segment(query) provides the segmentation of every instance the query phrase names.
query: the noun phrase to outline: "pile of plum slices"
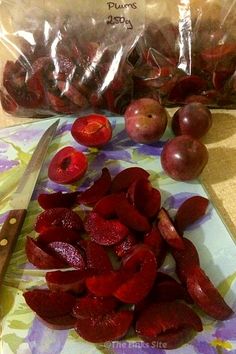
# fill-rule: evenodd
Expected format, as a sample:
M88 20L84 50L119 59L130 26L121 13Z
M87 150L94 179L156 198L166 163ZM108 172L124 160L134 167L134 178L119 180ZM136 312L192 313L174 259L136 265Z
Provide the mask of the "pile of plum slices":
M98 343L121 339L127 334L138 337L148 343L155 343L158 347L162 342L167 350L178 347L187 341L197 332L203 330L201 319L191 306L195 304L207 314L217 320L223 320L229 317L233 312L216 289L200 266L199 256L193 243L183 235L187 227L205 215L209 203L208 199L196 195L186 200L178 209L174 218L162 207L160 191L152 186L147 171L139 167L131 167L123 170L112 178L108 169L103 167L100 177L87 189L81 192L42 194L38 197L39 205L45 210L36 218L35 231L39 234L36 239L28 237L26 243L26 253L29 261L38 268L47 270L45 277L48 289L35 289L24 292L25 301L28 305L47 326L56 329L74 328L78 335L89 342ZM176 263L176 274L171 276L160 270L166 258L167 253L171 253ZM74 208L82 204L86 215L83 221ZM66 270L55 270L55 268L71 268Z
M229 27L225 28L219 21L199 21L191 23L191 32L189 27L180 29L179 24L173 24L165 18L148 25L132 52L121 60L121 64L114 75L113 64L117 59L117 52L110 47L106 47L99 36L100 31L99 26L89 37L87 27L85 31L87 37L82 36L83 31L62 27L58 32L52 27L46 38L43 30L32 31L33 45L22 38L19 47L20 55L16 61L8 60L4 66L0 98L3 109L8 113L21 116L27 114L31 116L58 113L67 114L76 113L87 107L106 109L118 113L123 113L127 105L134 99L145 97L153 98L159 101L164 105L186 104L192 102L199 102L213 107L218 106L232 107L236 104L236 45L234 36L230 34Z
M8 60L4 67L2 81L2 90L0 90L0 99L3 109L8 113L21 116L27 114L31 116L40 115L50 115L53 113L58 113L69 114L78 112L89 107L95 107L105 108L116 113L118 107L116 103L121 95L126 95L130 90L129 77L130 65L125 63L122 67L122 71L118 68L116 75L110 73L110 69L115 53L102 45L99 40L93 40L76 36L73 31L62 29L57 33L51 31L47 40L44 36L44 32L38 30L32 33L35 40L35 45L31 45L27 42L22 40L21 54L16 61ZM105 89L101 89L102 85L105 79L107 83Z
M189 19L185 19L185 25L171 23L166 17L158 21L154 21L147 26L144 34L141 38L138 53L141 48L141 55L132 73L134 82L134 96L137 98L143 97L143 92L147 96L160 100L163 105L184 104L192 102L199 102L211 106L228 106L235 105L236 81L235 71L236 67L236 43L234 35L229 26L227 28L225 21L215 20L211 19L203 20L199 18L188 23Z

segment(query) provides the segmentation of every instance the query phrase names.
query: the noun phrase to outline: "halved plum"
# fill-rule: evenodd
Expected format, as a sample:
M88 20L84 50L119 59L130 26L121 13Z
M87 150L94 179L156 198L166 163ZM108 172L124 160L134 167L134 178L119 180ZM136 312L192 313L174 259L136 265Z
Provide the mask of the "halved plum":
M61 291L77 293L81 293L85 288L85 281L86 279L89 274L90 273L86 271L74 270L62 271L58 270L58 271L47 272L45 276L46 281L49 289L52 291Z
M75 328L76 332L84 339L90 342L95 343L103 343L108 341L117 340L125 336L129 329L131 325L133 318L133 312L126 310L121 310L117 312L111 312L102 316L95 316L87 318L79 318L76 323Z
M108 143L112 136L112 129L111 124L107 117L102 115L96 114L92 114L87 116L77 118L73 124L71 131L73 138L79 143L86 146L91 147L100 147Z
M181 233L189 226L204 216L206 212L207 208L209 204L209 200L208 199L201 196L195 196L191 197L184 201L180 206L177 211L174 222L177 229L180 233Z
M73 308L73 315L77 318L89 318L95 316L104 315L113 311L117 307L118 303L117 299L113 297L98 297L91 294L88 294L84 296L77 299L75 304Z
M77 200L78 202L86 205L90 205L90 206L95 204L104 196L108 193L111 186L111 176L109 171L107 168L103 168L101 176L96 180L94 182L91 186L79 195Z
M154 254L151 249L147 246L142 244L134 246L133 250L122 259L123 266L121 270L130 274L127 280L122 282L122 284L115 290L113 294L116 298L125 303L135 304L139 302L146 297L154 283L157 272L157 267L156 258Z
M77 181L83 177L86 172L88 167L88 163L86 155L80 151L71 146L67 146L58 151L52 159L49 166L48 171L48 177L54 182L61 184L70 184Z
M76 200L80 192L76 191L77 192L68 192L64 193L59 191L60 192L50 193L41 193L38 197L38 202L39 204L44 210L54 208L61 208L59 207L66 208L71 208L76 204Z
M76 298L72 295L68 293L64 292L54 292L49 290L43 289L35 289L33 290L24 292L23 295L28 306L39 316L43 318L52 318L66 315L71 314L76 301Z
M49 244L48 243L48 248L60 259L72 267L73 267L79 270L85 270L86 266L85 260L84 259L80 250L74 246L65 242L61 242L57 241L58 242L53 242Z
M112 219L114 220L106 220L102 218L99 214L94 212L90 212L85 220L84 226L86 231L87 231L91 238L91 240L101 245L108 246L114 245L122 241L129 233L129 229L118 220Z
M228 306L221 295L217 289L212 283L203 270L199 266L195 266L197 267L193 268L187 279L187 288L190 295L197 305L205 312L210 316L217 320L225 320L233 314L233 310Z
M48 229L52 227L62 227L68 230L72 230L76 232L80 232L83 228L83 222L79 215L75 212L67 208L52 208L44 211L38 215L36 220L35 227L35 231L39 233L43 233Z
M173 223L167 211L163 208L162 207L158 214L157 221L157 226L163 238L172 248L179 249L184 249L184 245L182 237L180 236L175 228Z
M187 328L190 330L187 332L194 330L199 332L203 330L201 320L195 312L189 307L183 303L177 302L159 302L161 303L151 304L141 312L137 320L136 325L136 332L145 342L152 343L160 343L156 341L158 341L164 334L165 342L168 348L176 348L184 342L188 338L180 336L177 340L173 342L173 334L177 335L176 331L180 330L183 335L182 330ZM167 338L169 338L168 334L170 334L170 344Z
M114 178L112 182L111 188L111 192L114 193L125 191L127 191L129 187L136 179L143 178L147 178L149 177L149 173L145 170L143 168L137 167L130 167L123 170L117 174Z
M48 269L63 268L67 267L67 264L62 260L57 257L51 253L50 254L48 249L44 249L42 245L32 238L28 236L26 240L25 250L28 261L34 265L36 267L40 269Z

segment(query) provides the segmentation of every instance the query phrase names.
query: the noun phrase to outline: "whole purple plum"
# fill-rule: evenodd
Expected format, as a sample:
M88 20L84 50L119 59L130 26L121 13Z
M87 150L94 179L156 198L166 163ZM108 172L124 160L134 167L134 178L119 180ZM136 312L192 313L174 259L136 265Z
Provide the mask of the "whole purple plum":
M125 128L127 133L132 140L138 143L151 144L157 142L161 137L164 133L167 125L167 113L164 107L161 106L159 102L153 99L149 98L142 98L133 101L127 108L124 115L125 117Z
M194 138L198 139L202 137L207 133L210 128L212 124L212 116L210 110L205 106L201 103L196 102L192 102L178 109L173 116L172 121L172 129L175 135L190 135Z
M169 177L170 176L173 180L186 181L191 180L196 178L200 175L208 161L208 151L205 145L190 136L186 135L181 135L170 140L165 144L161 154L161 162L163 169Z

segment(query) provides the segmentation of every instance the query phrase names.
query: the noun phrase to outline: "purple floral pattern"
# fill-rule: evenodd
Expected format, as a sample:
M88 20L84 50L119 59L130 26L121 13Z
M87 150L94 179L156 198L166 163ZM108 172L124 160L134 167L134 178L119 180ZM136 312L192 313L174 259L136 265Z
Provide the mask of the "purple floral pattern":
M51 353L56 354L60 354L65 344L66 340L68 336L68 330L61 330L59 336L56 330L51 330L44 325L39 319L35 318L29 331L29 333L26 339L32 354L47 354Z

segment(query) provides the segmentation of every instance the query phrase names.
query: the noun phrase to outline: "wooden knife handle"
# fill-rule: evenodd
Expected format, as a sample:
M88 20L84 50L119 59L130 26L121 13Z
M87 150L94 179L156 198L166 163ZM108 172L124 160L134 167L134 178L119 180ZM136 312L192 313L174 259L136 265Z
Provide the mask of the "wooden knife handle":
M1 284L9 262L11 256L17 240L17 236L18 236L21 230L26 214L25 208L20 210L11 210L8 215L2 227L0 234L0 284Z

